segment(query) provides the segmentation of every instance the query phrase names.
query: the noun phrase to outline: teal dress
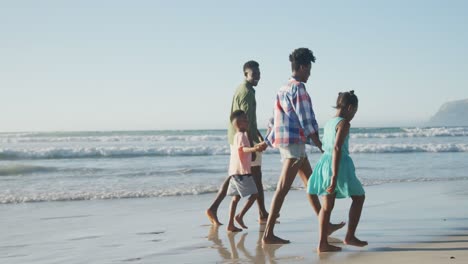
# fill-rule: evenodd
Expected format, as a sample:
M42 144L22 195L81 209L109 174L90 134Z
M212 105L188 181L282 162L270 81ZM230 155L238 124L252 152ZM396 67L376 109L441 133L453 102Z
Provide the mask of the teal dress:
M307 189L308 193L320 195L329 195L326 191L331 182L333 163L332 157L336 136L336 127L344 119L340 117L335 117L326 123L324 128L323 145L324 152L320 159L313 170L312 176L309 179ZM343 144L337 179L337 183L335 191L336 195L336 198L346 198L352 196L360 196L365 194L362 184L356 176L354 163L349 155L349 134L348 134Z

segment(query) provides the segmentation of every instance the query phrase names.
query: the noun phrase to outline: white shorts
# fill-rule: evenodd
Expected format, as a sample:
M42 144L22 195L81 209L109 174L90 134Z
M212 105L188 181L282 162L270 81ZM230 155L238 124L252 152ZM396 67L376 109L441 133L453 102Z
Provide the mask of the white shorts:
M292 144L283 147L279 147L279 149L281 157L281 161L283 161L286 159L298 159L298 160L302 159L307 158L306 150L305 148L305 144Z
M261 166L262 162L262 152L255 152L256 156L255 160L253 162L252 160L251 167Z
M232 196L239 195L242 197L250 196L250 195L258 193L255 182L254 183L253 176L249 175L232 175L230 181L227 193L227 195Z

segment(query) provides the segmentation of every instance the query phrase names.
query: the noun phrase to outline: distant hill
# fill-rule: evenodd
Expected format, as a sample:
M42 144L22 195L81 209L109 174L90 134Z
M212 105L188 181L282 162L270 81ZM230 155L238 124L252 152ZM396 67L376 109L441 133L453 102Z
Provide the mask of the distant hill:
M431 118L428 122L428 126L468 126L468 99L463 99L465 100L461 100L448 102L442 105L437 113L433 116Z

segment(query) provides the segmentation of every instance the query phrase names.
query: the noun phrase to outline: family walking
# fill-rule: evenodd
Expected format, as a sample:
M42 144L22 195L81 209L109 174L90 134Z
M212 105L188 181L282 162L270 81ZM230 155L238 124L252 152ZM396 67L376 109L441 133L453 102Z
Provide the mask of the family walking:
M235 221L242 228L247 228L243 220L245 213L256 201L259 209L259 224L266 224L262 240L264 244L285 244L291 242L274 235L274 229L278 221L283 203L297 174L298 174L307 190L307 198L319 220L319 239L318 252L338 251L342 248L329 244L327 239L330 234L343 227L346 223L333 224L329 222L336 198L352 198L352 204L349 213L348 230L343 244L358 246L366 246L367 242L359 240L355 235L364 203L365 192L355 173L355 167L349 155L348 146L350 123L358 109L358 99L354 91L339 93L336 103L336 116L327 122L324 128L323 143L319 138L319 129L312 106L312 101L306 87L315 58L311 50L302 47L293 51L289 57L291 65L292 75L288 81L277 93L274 105L274 114L270 122L267 134L264 139L257 127L255 89L260 79L260 70L258 62L252 61L245 63L243 68L245 80L237 89L233 97L228 135L231 152L228 176L221 186L214 201L205 212L213 225L222 225L217 216L218 207L227 194L232 197L227 228L228 232L238 232L243 230L236 226ZM282 167L275 193L268 213L265 207L261 169L262 153L268 146L278 149L281 157ZM313 170L308 159L305 144L315 145L323 154ZM236 215L237 204L244 197L248 198L241 211ZM318 197L322 196L322 204Z

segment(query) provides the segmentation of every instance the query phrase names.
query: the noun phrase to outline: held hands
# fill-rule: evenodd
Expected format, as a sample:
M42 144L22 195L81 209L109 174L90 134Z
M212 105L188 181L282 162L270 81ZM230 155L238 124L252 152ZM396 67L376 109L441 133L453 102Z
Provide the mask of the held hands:
M316 133L310 134L310 139L311 137L312 141L315 145L321 152L322 153L324 152L322 148L322 143L319 138L318 133L319 132L314 132Z
M254 147L257 152L261 152L265 151L268 146L266 143L266 142L263 141L263 142L256 144Z

